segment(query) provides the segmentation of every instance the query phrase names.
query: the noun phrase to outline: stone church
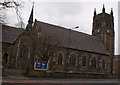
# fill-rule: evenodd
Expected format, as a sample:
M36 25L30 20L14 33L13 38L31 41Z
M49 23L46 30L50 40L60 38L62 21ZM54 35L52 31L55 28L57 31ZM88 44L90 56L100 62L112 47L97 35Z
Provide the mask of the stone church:
M36 59L42 59L42 51L43 51L44 54L43 57L48 56L47 54L51 56L47 57L48 61L48 69L60 72L66 71L67 72L76 72L101 73L108 74L112 73L113 69L114 46L114 21L113 12L112 8L110 14L106 13L103 5L102 13L98 14L97 14L95 9L94 11L92 33L92 35L87 34L68 29L58 26L43 22L37 20L36 18L34 22L33 21L33 7L28 22L26 29L20 29L8 26L2 25L2 50L3 58L8 66L13 67L21 68L25 68L29 67L34 70L34 63ZM46 37L47 37L46 40L52 38L52 40L49 40L45 42L40 42L42 41L41 36ZM46 46L42 43L50 43ZM49 46L49 51L47 51L46 47ZM58 40L59 44L56 44ZM51 53L51 55L50 55L50 51L53 51ZM43 47L44 51L42 50L41 50ZM46 52L48 52L49 53L45 53Z

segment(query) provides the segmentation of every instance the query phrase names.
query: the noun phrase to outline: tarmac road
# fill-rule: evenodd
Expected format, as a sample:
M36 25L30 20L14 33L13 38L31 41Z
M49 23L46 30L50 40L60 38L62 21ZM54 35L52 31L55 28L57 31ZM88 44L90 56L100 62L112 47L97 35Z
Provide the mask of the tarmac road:
M117 79L69 79L53 78L31 78L21 75L21 72L20 71L18 72L14 70L10 69L6 69L5 74L2 78L1 83L2 81L2 85L120 85L119 82L119 80Z
M90 84L78 83L61 83L63 84L59 83L53 83L55 84L47 83L40 83L42 84L38 83L31 83L33 84L27 83L21 83L23 84L16 83L12 84L14 83L4 83L1 85L120 85L118 84L102 84L104 83L100 84L96 84L92 83Z
M57 78L58 79L54 78L38 78L40 79L36 78L30 78L26 79L28 78L24 78L18 79L17 76L15 80L15 77L13 77L9 79L3 79L2 83L3 81L3 84L1 85L119 85L118 82L120 82L116 79L59 79Z

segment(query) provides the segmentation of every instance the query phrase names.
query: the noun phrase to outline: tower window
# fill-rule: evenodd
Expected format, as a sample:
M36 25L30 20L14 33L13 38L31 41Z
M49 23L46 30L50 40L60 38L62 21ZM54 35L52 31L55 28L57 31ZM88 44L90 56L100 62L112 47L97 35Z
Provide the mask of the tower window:
M96 23L96 27L100 27L101 25L101 19L95 21Z
M107 18L106 22L106 26L109 27L111 27L111 19L109 18Z

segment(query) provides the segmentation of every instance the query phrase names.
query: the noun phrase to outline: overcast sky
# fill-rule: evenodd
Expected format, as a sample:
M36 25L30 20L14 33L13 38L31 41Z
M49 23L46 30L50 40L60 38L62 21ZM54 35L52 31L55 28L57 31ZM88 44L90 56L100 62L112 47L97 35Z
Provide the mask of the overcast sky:
M21 9L22 17L25 24L26 25L29 18L32 7L32 2L34 1L34 19L38 19L36 20L41 21L48 23L60 26L70 29L75 28L73 27L79 26L79 29L76 29L76 31L85 32L83 33L91 34L92 30L92 24L93 20L94 8L96 8L97 15L98 14L102 12L103 4L105 5L105 13L110 13L112 7L113 9L114 21L115 37L115 54L120 54L120 52L118 52L118 1L110 0L107 2L109 0L104 0L104 2L101 0L95 0L90 1L86 0L74 0L74 3L73 0L66 0L66 2L65 2L62 0L49 0L49 3L48 0L44 0L44 3L43 0L26 0L28 1L20 0L24 2L23 5L22 3L23 7ZM7 14L9 21L8 23L13 26L17 21L14 9L9 9L9 11L7 10L8 11Z

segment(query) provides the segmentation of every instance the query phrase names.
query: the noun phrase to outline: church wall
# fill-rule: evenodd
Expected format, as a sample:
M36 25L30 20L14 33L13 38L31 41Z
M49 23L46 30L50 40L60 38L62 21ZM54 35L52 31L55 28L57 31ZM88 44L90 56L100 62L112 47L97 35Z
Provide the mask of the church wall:
M31 42L29 34L31 32L26 32L28 33L24 33L20 36L19 37L13 44L9 45L9 47L5 48L6 49L2 48L3 50L3 54L6 53L8 54L9 58L9 60L7 61L9 61L7 65L8 67L19 68L25 68L23 69L27 68L28 65L29 67L29 60L31 55L29 55L33 52L29 52L32 50L30 48L32 47L31 44L30 40ZM28 58L21 58L20 53L20 47L23 45L25 45L29 47L28 56ZM5 45L4 43L3 45Z
M7 65L9 63L9 59L10 57L8 49L9 48L13 45L6 43L2 43L2 59L6 59L4 57L5 54L8 54L8 58L7 58L8 60Z
M59 72L63 71L72 72L81 72L86 73L84 72L89 73L89 72L92 73L92 72L99 73L109 73L110 71L110 66L109 68L110 63L110 59L108 55L104 55L96 53L95 53L84 51L72 49L69 49L69 50L65 48L61 47L59 51L56 53L55 53L51 62L52 62L52 65L50 70L58 71ZM22 68L26 69L31 63L31 57L34 57L34 58L33 62L35 60L35 55L36 54L32 55L33 54L32 50L33 46L32 45L32 41L30 40L29 33L30 33L32 32L28 32L23 34L20 36L21 37L17 39L15 43L8 48L7 51L10 57L10 60L9 65L14 66L12 67ZM28 45L29 49L28 56L27 60L26 58L20 58L20 47L23 45ZM75 66L71 66L69 63L69 59L70 55L72 55L73 53L76 57L76 62ZM58 54L61 52L63 54L62 63L60 66L58 63ZM96 68L92 68L91 65L91 61L94 56L96 59ZM82 57L85 56L86 56L86 66L82 66ZM102 67L102 60L105 60L106 64L105 65L105 69L101 69ZM98 63L98 58L100 55L101 59L99 61L99 66ZM17 58L17 67L16 64L16 56ZM67 53L69 52L69 55L68 54Z
M120 76L120 67L119 63L120 65L120 60L118 59L116 60L114 60L113 69L113 73L118 75L119 74Z
M66 48L62 48L53 58L53 61L54 63L52 67L52 70L58 71L62 71L75 72L84 72L82 73L86 72L90 72L101 73L107 73L111 72L108 70L110 70L109 63L110 63L109 56L107 55L105 55L94 53L83 51L75 50L71 49L69 50L69 54L70 54L74 53L76 56L76 65L74 66L69 65L69 56L65 55L67 54L67 50ZM63 60L62 64L59 65L58 62L58 55L60 52L63 53L63 58L62 62ZM94 56L96 59L96 68L92 68L91 65L91 61ZM86 66L82 66L82 57L85 56L86 56ZM105 69L102 69L102 61L105 60ZM99 61L99 65L98 62L98 58L100 55L101 59Z
M2 54L4 58L4 54L7 53L8 55L8 62L6 64L7 67L17 67L15 66L16 62L17 50L17 43L16 45L17 39L16 42L15 42L12 44L7 44L3 43L2 46L4 46L2 49ZM6 46L7 46L7 47L6 48ZM4 47L5 47L5 48L4 49Z
M25 69L29 66L30 62L31 53L33 52L31 52L32 44L31 46L32 41L31 41L29 33L31 32L26 32L26 30L22 36L21 36L19 41L18 42L19 46L18 44L18 59L17 64L18 62L18 67L21 68ZM20 55L20 49L23 45L28 47L28 56L24 58L23 59Z
M7 54L7 48L11 46L11 44L3 43L2 44L2 58L6 52Z

